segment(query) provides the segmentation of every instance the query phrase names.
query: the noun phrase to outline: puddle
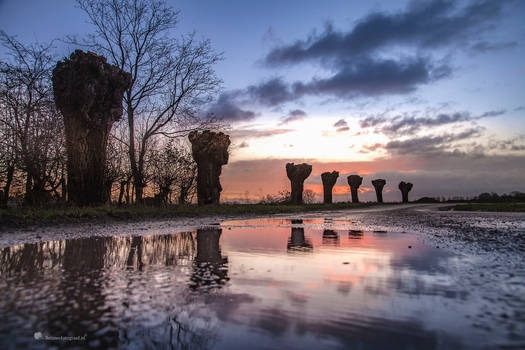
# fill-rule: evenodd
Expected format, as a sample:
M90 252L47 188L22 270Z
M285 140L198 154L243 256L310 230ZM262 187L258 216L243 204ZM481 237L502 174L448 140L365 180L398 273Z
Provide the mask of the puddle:
M359 349L479 349L505 343L505 335L497 327L487 330L477 326L469 316L479 308L480 297L469 288L455 283L457 266L466 263L470 258L427 246L416 235L391 232L367 232L359 229L354 222L346 220L304 219L284 219L225 221L218 227L161 235L81 238L7 247L0 251L0 348L88 347L97 348L209 348L220 349L243 348L308 349L332 348ZM56 340L49 337L71 337ZM324 224L324 229L314 226Z

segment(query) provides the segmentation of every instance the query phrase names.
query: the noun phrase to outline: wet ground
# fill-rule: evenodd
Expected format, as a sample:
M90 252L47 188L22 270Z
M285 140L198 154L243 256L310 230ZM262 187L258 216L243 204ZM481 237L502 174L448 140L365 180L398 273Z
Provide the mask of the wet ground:
M0 348L176 348L222 349L243 348L285 349L462 349L525 348L525 214L438 212L435 206L412 206L408 205L353 211L341 211L252 219L210 218L203 222L186 220L105 226L101 225L39 229L1 234L0 242Z

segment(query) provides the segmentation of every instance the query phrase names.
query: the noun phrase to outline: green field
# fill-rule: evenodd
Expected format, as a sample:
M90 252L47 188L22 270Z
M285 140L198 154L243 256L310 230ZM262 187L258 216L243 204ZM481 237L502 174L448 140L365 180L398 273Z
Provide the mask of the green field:
M46 226L59 224L93 222L120 221L136 221L148 219L165 219L183 217L203 217L217 215L247 215L287 213L362 208L378 204L376 203L337 203L326 205L320 204L291 205L279 204L227 204L203 206L189 205L171 205L162 207L142 206L135 205L122 207L107 206L91 207L59 207L43 209L37 208L12 208L0 210L0 227L25 227L33 225L39 225Z

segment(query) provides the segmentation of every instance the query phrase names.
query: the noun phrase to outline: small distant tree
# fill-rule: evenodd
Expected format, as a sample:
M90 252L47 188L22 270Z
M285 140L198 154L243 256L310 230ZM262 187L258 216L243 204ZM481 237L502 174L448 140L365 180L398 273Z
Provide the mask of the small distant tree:
M169 140L165 145L152 151L151 156L148 161L151 173L150 177L153 185L156 190L155 198L159 204L166 204L170 202L171 194L175 191L178 195L178 204L184 204L189 202L195 191L196 172L197 168L195 163L188 150L181 145L179 145L173 140Z
M290 191L288 190L279 190L277 194L273 195L272 194L268 194L261 199L260 203L263 204L285 204L290 203L291 195Z
M310 189L306 189L303 193L303 202L306 204L311 204L315 202L315 195L314 191Z

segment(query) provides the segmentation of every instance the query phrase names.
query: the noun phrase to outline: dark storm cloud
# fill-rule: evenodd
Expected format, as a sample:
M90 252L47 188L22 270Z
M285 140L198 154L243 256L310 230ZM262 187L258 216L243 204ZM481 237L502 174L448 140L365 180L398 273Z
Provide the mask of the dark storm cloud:
M304 40L298 40L290 44L277 47L270 51L263 60L266 65L270 67L313 61L319 63L331 72L330 76L294 83L289 86L279 79L275 92L262 94L274 97L266 101L271 105L294 100L306 95L325 95L346 99L360 97L371 97L389 94L406 94L412 92L422 85L431 83L443 78L451 76L452 68L447 64L448 56L441 51L442 57L435 57L438 52L435 48L462 48L474 50L478 52L515 46L515 42L506 42L500 43L483 40L483 34L494 28L494 24L501 16L503 9L511 0L502 1L486 0L473 1L462 7L457 7L457 2L449 0L434 0L430 1L412 1L404 11L397 13L374 12L359 20L353 27L346 31L337 30L329 23L320 34L314 33ZM396 56L391 54L400 47L405 54Z
M477 116L473 116L467 112L460 112L449 114L443 113L433 117L398 116L393 118L387 118L383 116L372 116L365 118L360 121L360 126L363 128L375 127L375 131L391 135L391 134L402 135L411 135L419 131L424 128L438 127L444 125L477 120L484 118L498 116L504 114L506 110L499 110L495 111L489 111Z
M275 106L285 102L294 100L296 97L290 86L280 78L273 78L258 84L249 86L246 90L246 93L252 98L261 104L269 106Z
M281 123L280 121L279 125L283 125L287 124L291 122L303 120L307 115L307 113L302 110L298 109L294 109L296 110L292 110L286 115L288 116L283 117Z
M254 112L249 110L244 110L240 108L235 100L239 94L235 92L226 92L221 94L215 103L214 103L208 108L207 113L215 115L218 118L222 120L231 122L248 121L253 119L258 115Z
M296 82L290 85L281 78L273 78L258 84L249 86L244 92L247 96L260 104L268 106L274 106L284 103L294 101L306 95L317 96L327 95L342 98L353 98L361 96L376 96L388 94L403 94L412 92L419 86L449 76L452 69L445 64L437 65L427 58L420 57L418 58L406 58L398 60L380 60L369 58L363 58L342 67L338 72L326 78L314 78L307 82Z
M422 155L426 156L439 155L446 153L450 153L450 149L453 142L464 141L481 135L483 128L473 128L457 133L448 133L436 136L427 136L419 137L403 140L394 140L389 142L384 145L373 145L369 150L374 150L379 148L383 148L388 151L400 155L404 155L408 154L413 155ZM458 151L451 151L457 153Z
M373 13L358 21L356 25L347 32L335 30L331 25L327 25L324 31L320 35L314 34L304 40L298 40L292 44L274 48L265 58L265 63L271 66L294 63L310 60L332 61L341 62L372 54L379 49L394 45L401 45L429 49L460 44L470 43L473 37L479 38L481 33L491 29L491 24L500 17L504 6L511 1L497 1L491 0L473 1L467 6L459 9L454 5L458 3L450 0L435 0L422 2L411 2L404 12L390 14L377 12ZM489 47L496 44L488 42L481 46Z
M514 41L510 42L492 43L484 41L483 42L479 42L474 44L471 46L471 50L477 52L482 53L510 48L517 47L518 43Z
M402 94L414 91L418 85L425 84L450 75L451 69L445 65L435 66L429 60L424 58L397 60L378 60L366 58L345 66L334 75L324 79L314 79L307 83L298 82L294 84L295 95L300 96L308 94L313 95L327 94L343 98L350 98L360 96L375 96L387 94Z

